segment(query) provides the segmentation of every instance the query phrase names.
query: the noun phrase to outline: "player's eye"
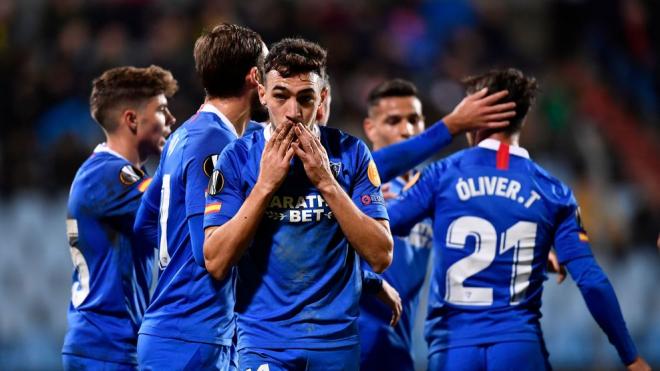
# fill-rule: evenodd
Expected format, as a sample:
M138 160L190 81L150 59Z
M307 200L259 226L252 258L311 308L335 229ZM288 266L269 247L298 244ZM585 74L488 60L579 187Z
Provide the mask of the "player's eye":
M272 96L277 100L282 101L283 101L287 99L286 95L285 95L281 93L277 93Z
M306 95L308 96L302 96L298 98L298 102L302 105L308 105L314 102L314 96L310 95Z
M419 115L412 115L408 117L408 121L412 124L416 124L421 121L421 116Z
M401 117L397 116L390 116L385 119L385 123L389 125L396 125L401 121Z

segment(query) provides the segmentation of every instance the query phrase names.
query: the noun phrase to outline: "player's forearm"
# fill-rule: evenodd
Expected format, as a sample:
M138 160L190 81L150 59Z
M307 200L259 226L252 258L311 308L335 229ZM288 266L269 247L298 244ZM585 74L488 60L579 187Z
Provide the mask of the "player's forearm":
M133 227L133 232L155 249L158 245L157 239L158 227L158 210L152 207L143 201L138 209Z
M208 272L215 278L219 280L224 279L238 261L253 238L271 197L272 193L265 190L257 183L237 213L231 219L221 226L206 228L206 234L203 248L205 265Z
M386 183L401 174L406 172L418 165L449 144L452 140L452 136L443 121L439 121L423 133L407 140L385 147L372 153L373 159L376 164L382 182Z
M320 188L321 193L331 209L349 243L369 264L375 272L379 273L383 271L392 263L393 240L386 222L385 225L378 221L366 215L355 206L350 198L337 182L333 180L326 185Z
M615 347L622 361L626 365L632 363L638 355L636 348L628 331L615 293L609 281L592 256L575 259L567 263L567 267L579 288L590 312L598 324L606 334L609 340Z

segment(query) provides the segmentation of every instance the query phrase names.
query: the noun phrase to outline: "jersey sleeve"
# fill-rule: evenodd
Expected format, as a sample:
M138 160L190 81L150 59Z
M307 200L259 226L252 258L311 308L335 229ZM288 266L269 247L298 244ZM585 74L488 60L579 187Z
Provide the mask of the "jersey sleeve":
M439 183L439 178L442 171L441 163L436 163L424 169L418 180L407 190L403 193L399 199L389 204L387 209L390 216L390 229L394 235L403 236L408 236L413 227L427 217L432 217L432 212L435 208L435 185Z
M128 235L132 235L136 214L140 205L142 197L152 181L152 178L146 176L144 172L128 163L117 161L112 161L107 165L109 173L111 185L107 188L101 198L103 201L94 207L97 208L96 213L107 221L115 228L121 232Z
M363 287L362 294L377 294L382 288L383 279L377 274L363 267L360 270L362 278L362 289Z
M568 262L567 267L571 275L577 284L591 314L608 338L610 342L616 349L622 362L627 365L633 362L638 355L635 345L627 329L614 289L605 274L592 256L583 256Z
M205 193L216 162L222 149L232 141L223 131L210 129L202 135L196 137L186 143L183 152L184 165L183 170L183 175L185 187L185 195L186 215L188 218L195 215L203 214L205 207Z
M211 177L208 187L208 191L204 213L204 228L222 225L232 218L239 210L246 198L241 186L241 163L245 163L245 156L238 145L238 142L234 142L225 149L220 156Z
M566 193L566 200L563 205L559 207L557 226L554 237L554 246L558 259L561 264L565 264L574 259L586 256L592 256L589 239L581 220L580 211L572 192L566 187L561 191Z
M404 141L388 146L373 152L373 158L378 169L382 181L386 183L393 179L397 176L410 170L421 163L446 146L452 141L452 137L443 121L439 121L427 130L420 134Z
M377 219L389 219L385 205L384 198L381 189L381 182L378 170L369 150L362 141L358 140L356 147L356 159L354 173L354 182L351 195L352 200L362 212L371 217Z
M157 240L158 232L158 227L159 209L161 193L162 178L162 174L159 167L156 172L151 183L147 188L142 198L138 209L133 228L136 235L143 236L147 243L155 248L159 245Z

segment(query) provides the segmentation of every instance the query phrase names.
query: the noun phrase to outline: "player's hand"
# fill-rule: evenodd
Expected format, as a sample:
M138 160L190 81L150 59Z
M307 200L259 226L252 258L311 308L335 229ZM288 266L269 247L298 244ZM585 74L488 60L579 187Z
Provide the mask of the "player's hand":
M294 150L291 144L294 139L293 123L289 122L285 122L276 128L270 139L265 145L260 163L260 170L257 183L262 185L268 193L274 192L280 187L287 175L290 167L290 162L294 154Z
M548 271L552 273L556 273L557 275L556 280L559 285L566 279L567 274L565 267L559 263L558 258L555 252L551 250L548 257Z
M651 368L646 361L642 358L638 356L633 363L632 363L627 366L627 370L630 371L649 371L652 369Z
M401 316L402 310L401 298L399 294L387 281L383 280L381 290L377 293L376 297L392 310L392 316L390 322L390 326L394 327L398 322Z
M300 158L308 177L314 186L321 190L327 185L331 184L334 180L330 167L326 150L321 144L318 138L313 135L310 130L300 123L296 123L294 129L297 138L292 142L291 147L295 150L295 155Z
M448 130L453 136L462 132L478 129L495 129L504 127L509 124L509 119L515 116L515 103L511 102L497 103L502 99L508 95L508 91L501 91L488 95L487 87L482 90L467 96L458 104L450 114L442 119Z
M385 200L395 199L397 198L397 194L393 192L390 191L391 187L392 186L388 183L383 185L382 184L381 190L383 194L383 196Z

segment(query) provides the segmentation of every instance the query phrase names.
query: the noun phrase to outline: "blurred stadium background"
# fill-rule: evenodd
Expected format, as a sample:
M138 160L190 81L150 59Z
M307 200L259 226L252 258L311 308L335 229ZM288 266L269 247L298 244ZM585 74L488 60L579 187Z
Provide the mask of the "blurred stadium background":
M287 36L304 36L328 48L333 94L331 124L361 137L366 92L383 79L394 77L408 78L419 85L428 125L452 108L462 97L461 77L497 66L515 66L539 78L543 91L521 142L539 162L575 189L596 255L616 289L628 325L642 355L657 368L660 362L660 258L657 245L660 228L660 70L660 3L652 0L543 0L473 1L389 0L213 1L177 0L0 0L0 239L0 370L47 370L61 368L59 352L64 334L72 266L65 234L65 209L68 188L76 170L103 135L90 116L87 102L93 78L107 68L122 65L160 65L171 70L180 83L180 91L170 102L179 124L187 119L201 103L204 95L194 73L192 47L201 30L222 21L244 24L260 33L268 44ZM557 369L621 369L616 353L591 318L573 282L557 286L551 278L545 287L543 327L552 362ZM421 368L425 365L424 344L419 334L415 350ZM465 145L461 138L446 154Z

